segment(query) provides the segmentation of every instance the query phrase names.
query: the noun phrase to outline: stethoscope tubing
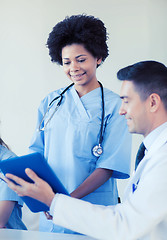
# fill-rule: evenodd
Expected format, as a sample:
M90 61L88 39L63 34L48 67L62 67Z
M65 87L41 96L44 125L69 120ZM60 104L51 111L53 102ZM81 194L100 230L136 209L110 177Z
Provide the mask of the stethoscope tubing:
M63 98L63 94L72 86L75 84L73 83L66 88L64 90L60 95L56 97L50 102L48 107L39 125L38 130L39 132L40 130L40 132L45 130L46 128L46 127L54 115L55 113L58 109L61 104ZM42 124L44 121L46 115L50 109L53 103L58 99L60 98L59 102L57 104L55 109L47 121L44 125L45 126L41 128Z
M102 82L99 82L101 89L101 93L102 97L101 95L102 103L102 110L101 121L100 134L99 141L99 145L101 145L103 140L103 131L104 117L105 113L104 98L104 94L103 87L101 83Z
M63 98L63 94L71 87L75 84L73 83L68 86L68 87L64 89L62 93L60 93L60 95L56 97L50 102L48 107L39 125L38 130L40 132L45 130L46 128L46 127L54 115L55 113L58 109L61 104ZM102 154L103 150L101 145L103 140L103 128L105 112L104 97L103 85L98 81L99 85L100 83L101 92L102 106L101 123L99 141L98 145L94 146L92 151L94 156L98 157ZM53 103L59 98L61 98L60 99L57 104L55 109L51 115L42 128L41 129L42 124L44 121L46 115L49 111Z

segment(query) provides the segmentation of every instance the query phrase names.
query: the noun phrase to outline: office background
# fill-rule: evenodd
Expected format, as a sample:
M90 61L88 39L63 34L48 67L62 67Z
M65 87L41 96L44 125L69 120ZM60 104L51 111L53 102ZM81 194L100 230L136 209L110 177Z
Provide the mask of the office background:
M119 95L120 83L116 78L116 74L119 69L130 64L143 60L156 60L167 64L167 54L166 50L167 36L167 0L98 0L94 1L86 0L60 0L0 0L0 103L0 135L14 152L19 155L27 154L31 137L35 128L37 111L40 102L49 92L69 84L70 80L65 75L61 67L51 62L48 54L48 50L45 45L49 34L56 23L68 16L75 14L85 13L100 18L105 24L109 34L109 38L108 42L110 54L103 65L97 71L98 79L102 82L104 86L118 93ZM139 144L142 139L142 136L133 135L132 156L132 170L134 166L134 158ZM120 194L122 197L126 181L122 179L119 183ZM25 219L31 230L37 226L32 225L32 220Z

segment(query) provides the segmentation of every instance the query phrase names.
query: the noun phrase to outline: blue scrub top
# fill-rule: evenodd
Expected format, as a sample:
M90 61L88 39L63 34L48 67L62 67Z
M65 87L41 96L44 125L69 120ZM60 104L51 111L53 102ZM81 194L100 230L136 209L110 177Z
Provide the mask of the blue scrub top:
M27 229L23 222L22 221L22 214L21 207L23 206L23 202L19 196L12 190L11 190L5 182L0 179L0 201L14 201L16 202L14 208L8 221L6 225L7 228L14 229L20 229L25 230ZM1 145L0 146L0 161L13 157L17 156L16 155L5 147Z
M119 115L119 110L121 103L120 97L108 89L104 88L105 114L104 123L104 129L102 146L103 148L103 154L99 157L95 157L92 153L92 148L98 144L100 131L102 106L101 101L101 89L99 88L93 90L80 98L79 97L73 85L64 95L62 102L59 108L47 125L45 131L41 132L37 131L37 130L42 119L50 102L65 89L60 89L49 94L41 103L38 112L37 128L32 139L30 147L30 152L39 152L44 155L44 156L61 181L69 192L69 193L76 189L96 168L104 168L113 170L113 175L108 181L92 193L83 198L85 200L95 204L106 205L116 204L118 201L118 196L116 178L128 178L130 173L131 141L131 136L128 131L124 117ZM54 110L58 101L55 101L45 118L44 122L46 123ZM44 217L42 230L49 224Z

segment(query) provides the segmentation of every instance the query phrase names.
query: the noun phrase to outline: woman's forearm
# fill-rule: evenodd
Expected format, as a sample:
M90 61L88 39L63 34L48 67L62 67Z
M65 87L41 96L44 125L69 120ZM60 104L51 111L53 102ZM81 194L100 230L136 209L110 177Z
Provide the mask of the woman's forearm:
M4 228L8 221L13 210L15 203L14 201L0 201L0 228Z
M83 183L70 194L71 196L79 199L82 198L87 195L94 191L106 182L112 175L113 171L108 169L100 168L96 168L93 173L87 178L86 179Z

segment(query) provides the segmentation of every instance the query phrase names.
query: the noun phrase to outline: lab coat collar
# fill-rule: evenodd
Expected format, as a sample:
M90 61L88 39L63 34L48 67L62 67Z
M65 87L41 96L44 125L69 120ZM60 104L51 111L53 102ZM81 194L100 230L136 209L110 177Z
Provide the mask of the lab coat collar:
M148 152L145 157L148 158L152 157L152 154L153 156L156 151L157 153L157 151L161 146L167 142L167 126L166 129L163 130L155 140L150 147L150 150L149 148ZM143 161L145 159L144 157Z
M136 173L140 171L140 169L143 169L143 166L148 160L149 159L156 153L161 146L167 142L167 128L165 129L163 130L165 131L162 131L152 144L149 149L148 151L142 160L139 164L136 170Z
M157 137L159 137L159 136L161 133L162 132L166 129L167 129L167 122L164 123L160 125L160 126L156 128L151 132L144 138L143 142L147 150L149 150L150 147L154 142Z
M151 157L154 156L154 155L161 147L162 146L167 142L167 127L165 130L160 133L160 134L150 147L150 148L144 157L139 164L136 170L136 172L134 172L129 182L125 191L124 198L125 200L127 196L128 196L131 191L132 193L132 185L133 183L137 183L138 181L139 180L144 168L148 161L151 161Z

